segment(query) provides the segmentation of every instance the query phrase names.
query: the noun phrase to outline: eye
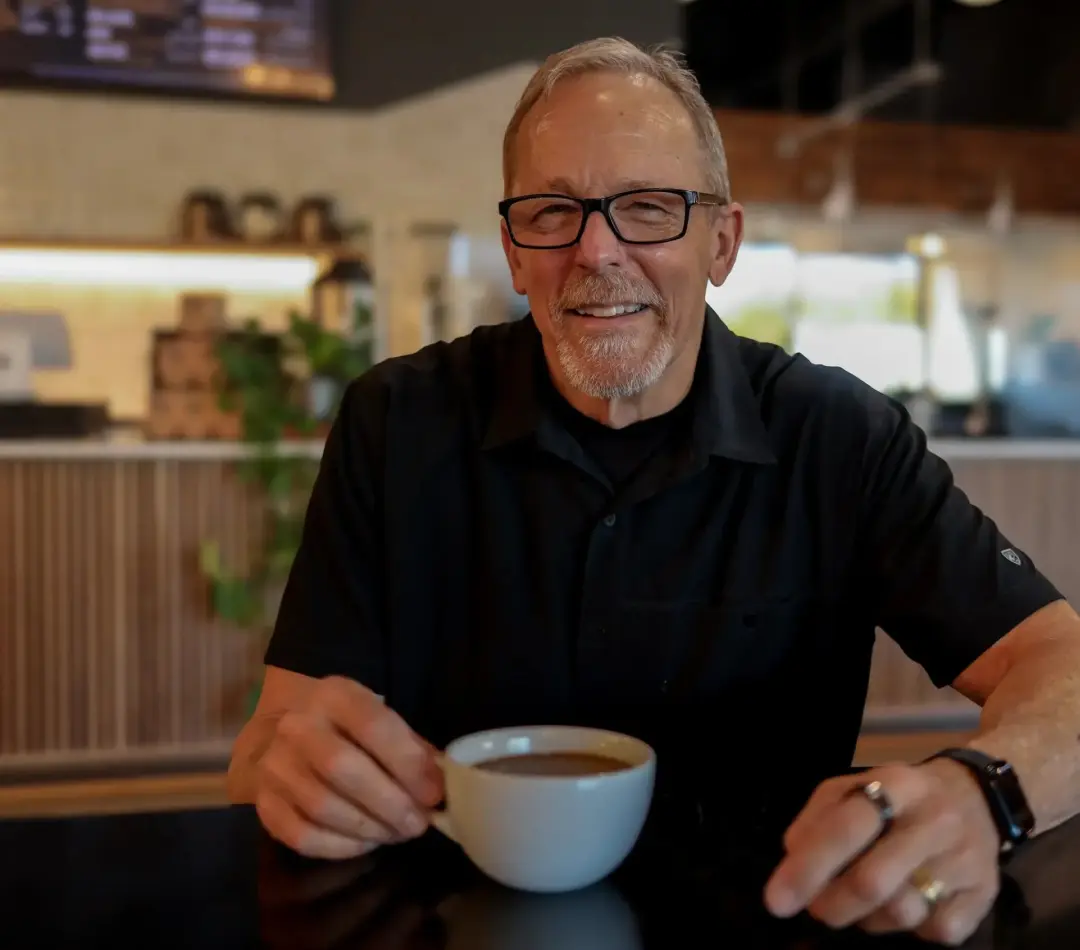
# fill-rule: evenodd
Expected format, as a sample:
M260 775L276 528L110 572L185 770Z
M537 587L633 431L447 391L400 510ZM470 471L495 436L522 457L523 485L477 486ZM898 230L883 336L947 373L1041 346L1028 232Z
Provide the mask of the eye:
M531 217L533 221L539 221L548 218L555 218L561 216L580 213L580 207L574 203L546 201L533 209Z
M655 203L645 200L636 200L631 205L629 210L659 213L665 213L669 210Z

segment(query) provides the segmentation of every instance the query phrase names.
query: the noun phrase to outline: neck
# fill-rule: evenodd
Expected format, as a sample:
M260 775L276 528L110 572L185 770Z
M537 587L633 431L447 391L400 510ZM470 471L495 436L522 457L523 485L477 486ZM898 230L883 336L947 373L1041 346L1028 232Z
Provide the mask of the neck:
M680 404L689 392L694 379L702 339L695 337L694 341L679 351L658 380L646 389L634 396L605 399L591 396L571 387L552 348L544 341L545 360L555 388L566 401L581 413L607 426L617 429L667 413Z

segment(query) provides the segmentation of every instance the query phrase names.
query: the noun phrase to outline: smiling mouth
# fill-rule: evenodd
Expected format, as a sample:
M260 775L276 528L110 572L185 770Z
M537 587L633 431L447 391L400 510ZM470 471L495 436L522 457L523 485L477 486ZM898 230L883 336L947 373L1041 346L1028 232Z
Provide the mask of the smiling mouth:
M608 318L639 313L647 309L647 304L635 303L604 306L585 306L577 308L570 308L568 312L581 316L589 317Z

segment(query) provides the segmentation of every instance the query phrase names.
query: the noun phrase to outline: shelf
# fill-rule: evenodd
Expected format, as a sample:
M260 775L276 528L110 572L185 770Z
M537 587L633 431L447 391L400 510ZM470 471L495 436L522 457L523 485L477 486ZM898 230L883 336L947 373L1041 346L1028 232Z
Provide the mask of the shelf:
M70 239L31 239L0 236L0 253L8 251L37 251L91 253L137 253L227 255L258 257L276 256L317 258L340 255L355 256L358 252L345 243L312 245L281 242L261 242L227 241L192 243L177 241Z
M227 242L199 243L99 240L59 240L0 238L0 283L15 284L174 288L172 289L305 293L317 276L334 258L357 253L343 244L321 245Z

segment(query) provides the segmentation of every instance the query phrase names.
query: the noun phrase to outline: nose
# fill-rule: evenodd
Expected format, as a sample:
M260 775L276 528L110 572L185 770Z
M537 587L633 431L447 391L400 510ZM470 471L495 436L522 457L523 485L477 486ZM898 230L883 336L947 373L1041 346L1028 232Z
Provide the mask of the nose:
M577 246L577 259L580 264L592 270L600 270L620 263L623 252L622 245L602 213L595 211L589 215Z

